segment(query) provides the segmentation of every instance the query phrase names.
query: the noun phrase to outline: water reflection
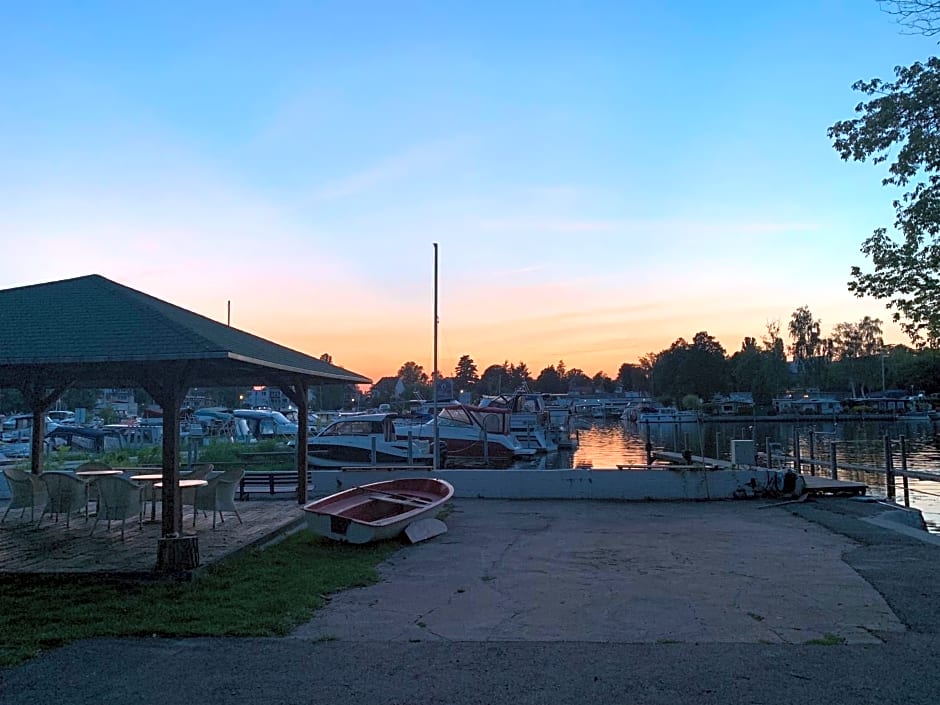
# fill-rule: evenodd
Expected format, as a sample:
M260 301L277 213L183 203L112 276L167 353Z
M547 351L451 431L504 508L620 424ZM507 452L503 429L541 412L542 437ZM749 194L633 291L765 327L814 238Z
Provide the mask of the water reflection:
M798 440L805 473L815 467L815 473L828 475L830 454L835 446L838 463L885 468L885 435L889 437L895 469L901 469L900 437L904 437L905 457L907 469L940 474L940 437L934 424L928 420L913 422L838 422L813 420L797 423L782 423L751 420L729 423L656 423L641 426L617 421L583 420L579 432L579 448L543 456L521 467L535 467L547 469L568 469L576 467L611 469L621 465L645 465L647 439L653 449L680 452L688 448L695 455L730 460L731 440L753 440L758 451L764 451L770 445L776 453L792 454ZM911 480L909 484L911 506L921 510L931 530L940 533L940 482ZM839 478L868 483L870 496L883 498L886 493L884 472L846 471L840 469ZM897 502L903 502L902 484L897 480Z

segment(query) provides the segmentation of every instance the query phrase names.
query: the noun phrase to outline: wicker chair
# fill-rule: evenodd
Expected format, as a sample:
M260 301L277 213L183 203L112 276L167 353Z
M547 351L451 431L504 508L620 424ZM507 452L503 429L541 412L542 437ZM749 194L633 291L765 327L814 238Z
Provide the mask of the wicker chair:
M242 521L235 505L235 496L245 471L241 469L233 469L224 472L208 480L208 485L196 488L195 495L193 523L194 527L196 523L196 516L199 510L213 512L213 520L212 529L216 528L216 514L224 524L223 511L234 512L240 524Z
M38 523L41 524L43 517L48 513L58 522L58 515L63 512L66 517L66 527L70 527L70 514L77 512L85 512L87 521L87 513L88 499L87 484L81 479L70 473L55 471L41 473L40 477L46 486L48 496L46 504Z
M20 519L24 516L26 507L30 509L30 522L34 521L34 510L38 507L42 510L47 503L48 495L45 483L36 475L13 468L4 468L3 472L11 492L11 498L2 517L0 523L4 521L11 510L20 509Z
M142 530L143 510L143 488L131 481L119 476L105 476L96 480L99 498L97 514L90 535L94 534L95 528L100 520L106 520L110 531L111 521L121 520L121 539L124 540L124 528L127 518L137 517L138 525Z

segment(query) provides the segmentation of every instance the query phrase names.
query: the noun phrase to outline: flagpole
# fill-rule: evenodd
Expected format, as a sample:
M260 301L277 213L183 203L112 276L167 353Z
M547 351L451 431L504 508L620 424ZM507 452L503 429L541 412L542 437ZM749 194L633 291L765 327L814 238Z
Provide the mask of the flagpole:
M433 469L436 473L439 468L439 450L438 407L437 403L438 399L438 243L433 243L434 253L434 293L433 298L434 306L433 351L432 393L433 413Z

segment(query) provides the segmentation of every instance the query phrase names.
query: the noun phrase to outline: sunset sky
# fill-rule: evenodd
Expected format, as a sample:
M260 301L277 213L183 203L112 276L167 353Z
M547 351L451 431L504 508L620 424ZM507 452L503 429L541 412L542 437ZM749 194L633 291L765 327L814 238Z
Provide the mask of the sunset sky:
M615 376L620 365L706 330L731 353L777 318L784 330L793 310L807 304L827 335L833 324L882 317L888 342L905 342L881 302L853 298L846 286L852 264L867 265L858 247L874 227L893 224L892 192L881 185L882 167L841 162L825 133L830 124L850 117L861 98L850 85L936 53L936 40L904 34L873 0L761 2L344 2L3 3L0 87L0 289L95 273L224 322L230 300L234 326L314 355L330 352L335 363L378 380L412 359L431 371L433 362L433 245L439 243L439 367L447 375L464 353L479 365L525 361L533 375L554 363Z

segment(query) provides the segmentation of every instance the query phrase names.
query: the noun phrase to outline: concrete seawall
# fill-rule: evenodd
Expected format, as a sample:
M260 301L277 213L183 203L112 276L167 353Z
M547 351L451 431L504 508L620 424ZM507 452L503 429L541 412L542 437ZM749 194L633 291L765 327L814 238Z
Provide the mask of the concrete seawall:
M720 500L783 493L785 472L756 468L725 470L710 470L683 468L661 468L653 470L498 470L450 469L436 471L435 476L452 483L457 498L520 499L600 499L645 501L650 500ZM314 471L313 496L324 496L359 485L402 477L428 477L428 470L384 470L358 469L354 471ZM804 489L803 478L794 475L795 483L790 494L800 494Z

